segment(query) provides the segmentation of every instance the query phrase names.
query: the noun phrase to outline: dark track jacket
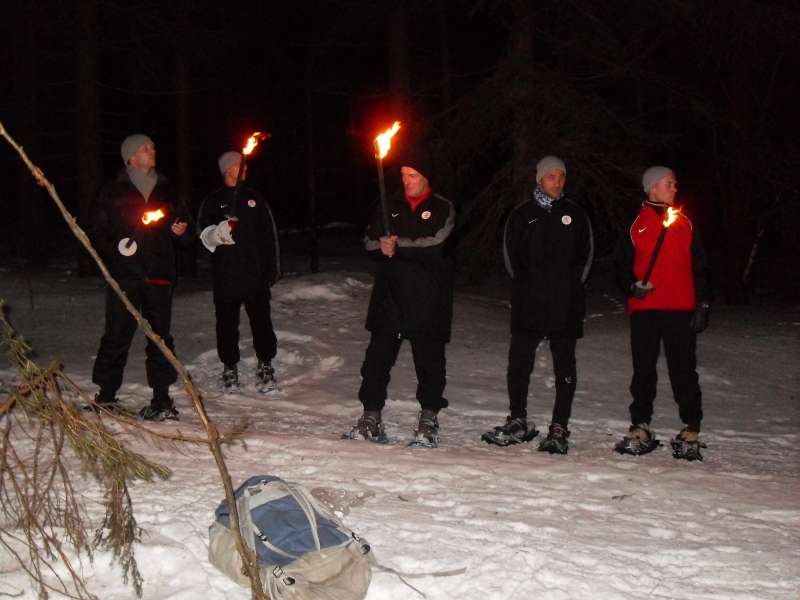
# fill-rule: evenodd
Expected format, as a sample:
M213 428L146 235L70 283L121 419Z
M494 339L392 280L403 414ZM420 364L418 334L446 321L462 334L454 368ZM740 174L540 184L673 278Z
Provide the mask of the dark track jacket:
M569 199L563 198L553 202L551 210L547 211L531 198L515 208L509 216L504 231L503 247L506 267L512 279L512 303L511 332L534 332L553 337L581 338L583 334L583 319L585 315L585 298L584 283L588 275L593 258L593 236L589 219L583 209Z
M393 234L399 236L396 252L390 259L380 252L379 238L385 235L380 204L376 207L365 233L365 246L376 262L376 273L365 327L372 332L386 332L408 338L421 337L449 341L451 330L453 294L453 274L452 261L447 252L447 242L455 224L455 211L453 203L434 192L413 211L401 193L386 200Z
M240 190L237 202L236 215L239 220L232 235L235 245L218 245L212 255L214 290L215 297L236 298L259 289L268 291L280 273L279 241L276 227L269 205L259 193L251 188L244 187ZM235 188L222 187L209 194L204 200L198 213L198 228L201 232L210 225L216 225L230 216L235 194Z
M641 300L629 295L627 309L628 314L643 310L694 311L697 303L711 301L710 271L706 254L696 229L690 218L681 211L675 222L668 228L649 280L654 289ZM644 277L663 227L664 209L644 202L635 218L620 239L616 257L617 281L628 295L631 285Z
M147 201L130 180L126 169L122 169L117 178L105 186L94 203L91 216L91 233L92 241L115 279L122 281L148 280L174 283L176 278L176 257L175 244L188 245L194 240L194 226L189 212L183 204L177 201L175 192L166 178L159 174L156 185ZM141 222L145 212L160 209L167 215L163 219L146 225ZM136 243L136 252L129 256L124 256L120 250L121 239L132 238ZM176 220L187 222L188 226L183 236L176 237L169 228Z

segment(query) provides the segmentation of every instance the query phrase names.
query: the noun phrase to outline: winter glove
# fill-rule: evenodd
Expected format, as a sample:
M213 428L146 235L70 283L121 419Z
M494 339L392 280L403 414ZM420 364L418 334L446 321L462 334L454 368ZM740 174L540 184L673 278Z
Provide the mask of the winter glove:
M696 333L701 333L708 327L710 316L710 305L707 303L701 303L696 305L694 313L690 321L690 328Z
M630 285L630 295L638 299L643 299L647 294L653 290L653 286L651 282L644 283L641 281L637 281Z
M228 220L224 220L216 225L211 225L207 227L201 232L200 237L203 244L209 251L214 252L217 246L222 245L231 245L235 244L232 235L232 229Z

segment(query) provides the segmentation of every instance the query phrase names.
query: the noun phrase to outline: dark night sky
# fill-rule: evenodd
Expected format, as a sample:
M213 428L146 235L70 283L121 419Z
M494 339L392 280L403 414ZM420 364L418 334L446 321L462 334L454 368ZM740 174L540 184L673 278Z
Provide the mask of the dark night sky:
M758 219L779 197L797 205L797 78L800 11L791 1L690 2L685 0L626 2L485 0L459 1L412 0L406 3L408 96L414 126L427 132L451 171L439 180L472 222L485 223L492 210L481 198L506 164L532 164L544 152L560 153L571 166L568 187L610 232L636 202L637 175L651 162L666 162L678 170L686 198L703 197L696 207L721 254L732 249L734 237L749 236L736 251L743 254L758 229ZM393 119L393 96L392 32L397 30L397 4L388 0L288 3L244 0L233 5L205 2L97 1L96 45L100 161L104 180L120 168L119 143L129 132L142 131L156 139L159 169L173 178L179 168L176 141L176 48L183 39L188 50L192 200L195 206L218 182L216 156L240 144L249 131L267 129L273 136L251 162L251 182L267 193L282 227L300 227L308 223L308 124L313 122L313 153L319 224L334 220L361 224L376 193L370 139ZM0 81L0 117L12 135L17 133L73 210L78 210L77 127L77 3L9 1L0 6L0 35L5 77ZM0 254L26 254L14 240L21 195L31 193L18 183L22 168L6 148L0 152L5 201L0 212L6 233ZM41 226L45 241L65 234L49 206ZM797 228L785 230L773 224L780 248L797 240ZM498 190L493 201L511 205L519 190L512 185ZM514 62L514 40L529 43L527 59ZM449 105L444 92L443 48L449 60Z

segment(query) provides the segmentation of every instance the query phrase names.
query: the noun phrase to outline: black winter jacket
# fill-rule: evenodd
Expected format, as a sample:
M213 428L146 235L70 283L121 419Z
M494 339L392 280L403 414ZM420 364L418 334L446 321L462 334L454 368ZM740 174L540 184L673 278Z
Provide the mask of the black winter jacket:
M177 201L176 194L166 178L159 174L156 185L147 201L130 180L127 170L123 169L115 180L104 187L93 205L91 223L92 241L115 279L122 281L133 281L149 279L174 282L176 278L176 241L183 245L189 245L195 239L193 222L187 208ZM130 256L124 256L118 247L123 238L132 238L136 243L136 252ZM143 213L160 209L165 213L165 217L148 225L142 223ZM179 220L189 224L185 233L177 238L171 231L171 225Z
M274 283L280 272L278 235L271 211L267 203L258 192L250 188L241 187L237 203L236 214L238 222L232 236L236 244L217 246L212 255L214 292L217 297L241 297L249 292L260 289L269 291L269 287ZM214 191L203 200L198 216L198 228L201 232L206 228L227 219L236 194L234 187L223 187Z
M506 267L512 278L512 304L511 331L534 332L553 337L581 338L583 334L583 319L585 315L585 301L584 282L588 274L593 257L593 239L590 222L584 210L567 198L554 201L550 212L531 199L513 209L506 223L503 242Z
M377 263L374 285L368 311L366 328L373 332L387 332L408 338L421 337L449 341L451 331L453 292L453 274L452 261L447 252L447 242L455 224L455 211L452 203L434 192L413 211L401 193L386 200L392 232L399 237L395 255L389 259L381 253L378 239L385 235L380 204L376 209L366 229L365 246Z

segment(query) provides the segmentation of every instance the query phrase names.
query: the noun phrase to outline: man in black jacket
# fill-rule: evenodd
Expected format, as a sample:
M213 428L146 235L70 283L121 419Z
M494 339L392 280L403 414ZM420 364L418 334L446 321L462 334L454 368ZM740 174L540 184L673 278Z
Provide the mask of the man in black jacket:
M537 347L544 338L548 338L554 366L556 395L548 437L539 445L539 450L566 455L568 448L568 426L577 378L575 351L577 339L582 337L585 306L584 284L593 259L593 240L590 222L583 209L565 197L563 191L566 178L566 167L558 157L546 156L537 165L536 179L537 185L530 198L515 208L508 218L504 233L504 255L507 269L512 279L511 339L507 375L510 411L505 424L483 435L485 441L503 446L529 441L537 434L534 426L527 421L527 403L528 389Z
M449 341L452 317L452 264L446 253L446 243L454 227L455 211L451 202L433 191L428 178L432 172L430 157L422 147L415 147L405 153L400 159L403 193L387 199L389 231L385 228L381 206L377 208L368 224L365 236L365 246L376 262L376 272L366 325L371 334L361 372L363 380L358 394L365 410L347 437L382 442L387 440L381 417L391 373L403 338L408 339L411 345L418 383L416 395L421 408L412 446L437 447L439 438L438 412L449 404L442 395L446 382L445 344Z
M221 155L217 162L225 185L212 193L204 200L199 212L198 223L202 244L212 253L214 298L218 355L223 364L222 383L227 390L239 386L238 363L240 359L239 344L239 327L240 309L243 304L249 318L257 360L256 376L258 389L265 392L275 389L275 373L271 362L277 352L277 340L272 326L270 310L270 287L279 277L279 251L277 230L268 204L258 192L242 185L246 177L246 164L240 180L241 153L231 150Z
M190 216L185 207L177 201L173 190L166 179L156 171L156 154L154 142L144 134L133 134L121 143L121 154L125 167L115 180L104 187L94 206L91 227L93 241L113 276L134 306L139 309L168 347L175 350L170 331L173 288L176 280L176 260L175 243L189 244L195 238L189 229ZM110 287L106 294L105 329L94 365L92 380L101 387L95 401L101 406L114 407L116 393L121 384L131 342L136 329L136 322ZM178 413L168 392L170 385L176 381L178 374L156 346L148 340L146 347L146 368L148 384L154 391L150 406L143 407L139 414L146 420L177 419Z

